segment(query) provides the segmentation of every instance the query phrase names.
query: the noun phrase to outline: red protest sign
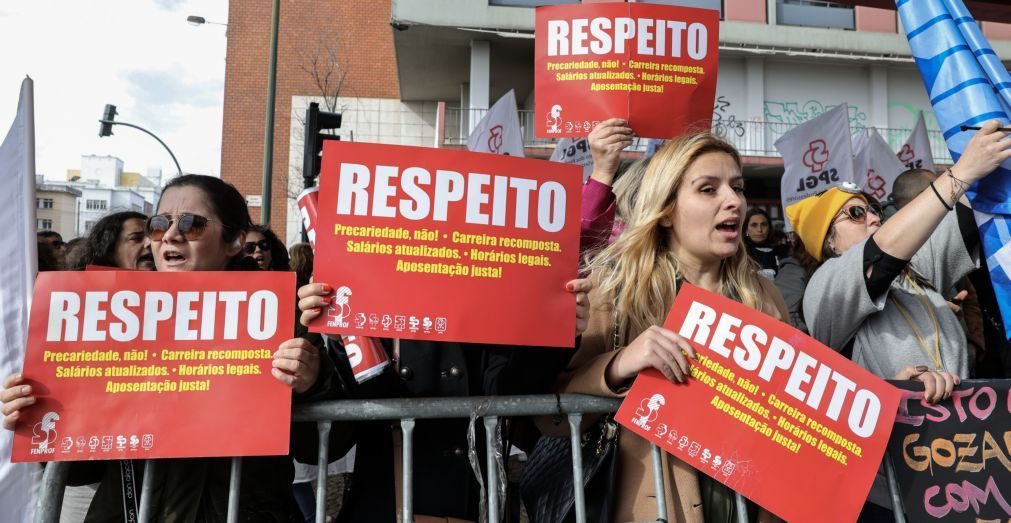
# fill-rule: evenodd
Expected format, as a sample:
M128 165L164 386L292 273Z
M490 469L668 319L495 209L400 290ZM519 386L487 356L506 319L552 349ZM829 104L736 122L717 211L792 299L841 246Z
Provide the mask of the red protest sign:
M535 99L537 136L547 138L586 136L597 122L613 117L625 118L638 136L670 139L690 128L710 130L717 80L719 29L719 12L714 10L635 3L607 3L538 7L536 12L535 53Z
M134 271L40 272L35 286L23 372L39 401L23 411L15 432L12 462L266 455L282 455L288 452L291 392L271 375L272 354L284 340L291 338L294 324L294 272L210 272L164 273ZM255 423L255 432L241 429Z
M564 289L565 282L577 276L577 265L581 169L575 166L497 155L415 147L329 141L324 144L316 240L318 261L314 266L314 281L327 283L334 289L332 305L310 327L320 332L429 340L572 347L574 341L575 301Z
M855 521L866 498L888 442L902 392L799 331L739 303L686 284L680 290L664 326L691 341L700 358L692 363L692 378L687 385L675 385L652 368L639 374L616 416L617 422L788 521Z

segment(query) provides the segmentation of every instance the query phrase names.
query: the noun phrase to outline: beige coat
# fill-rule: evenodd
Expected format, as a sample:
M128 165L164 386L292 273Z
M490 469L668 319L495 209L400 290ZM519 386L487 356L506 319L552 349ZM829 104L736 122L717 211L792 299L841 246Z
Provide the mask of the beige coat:
M594 290L590 292L591 312L587 329L583 335L580 346L559 382L558 391L566 393L580 393L616 397L624 397L628 389L613 391L605 382L605 370L619 351L613 351L613 299L605 299ZM621 428L619 438L615 496L614 522L653 521L657 519L656 493L653 478L651 447L648 441ZM664 484L668 513L665 519L670 522L700 523L704 522L701 493L695 469L669 454L663 452L662 457ZM788 318L787 309L780 294L772 282L759 277L762 287L761 295L765 297L762 312L782 321ZM553 436L567 434L567 422L556 424L542 418L537 422L542 431ZM636 333L628 337L628 341L635 340Z

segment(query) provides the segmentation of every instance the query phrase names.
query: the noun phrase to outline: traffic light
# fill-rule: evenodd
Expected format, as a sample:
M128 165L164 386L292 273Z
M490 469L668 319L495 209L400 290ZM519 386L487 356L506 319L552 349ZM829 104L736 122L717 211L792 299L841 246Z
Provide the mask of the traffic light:
M117 113L116 110L116 106L110 104L106 104L103 114L103 117L100 121L100 126L99 137L105 137L113 135L112 130L113 122Z
M303 162L303 175L304 187L308 188L316 185L315 180L321 169L321 154L324 140L340 140L338 136L330 134L321 134L320 131L340 128L342 116L338 113L320 112L318 103L312 102L306 110L304 133Z

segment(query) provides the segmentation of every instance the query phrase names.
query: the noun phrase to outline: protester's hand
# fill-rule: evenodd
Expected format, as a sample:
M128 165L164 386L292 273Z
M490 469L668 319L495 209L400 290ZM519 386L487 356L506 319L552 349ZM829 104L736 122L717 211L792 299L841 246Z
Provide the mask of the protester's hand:
M962 309L961 305L962 303L968 295L968 290L963 290L958 292L955 296L946 302L948 306L956 315L961 313Z
M566 283L566 290L575 295L576 303L576 328L575 335L578 337L586 330L589 316L590 304L588 294L593 287L592 281L584 278L572 280Z
M904 380L912 380L921 381L924 385L924 400L931 404L935 404L950 397L955 386L960 383L960 378L952 373L945 371L929 371L927 366L920 365L918 366L908 366L902 369L895 377L895 379Z
M695 351L688 341L672 331L659 326L651 326L614 357L605 374L608 384L617 386L634 377L642 370L649 368L655 368L671 381L678 383L686 383L690 375L690 365L688 358L696 359Z
M299 288L297 295L299 299L298 306L301 312L300 319L300 323L304 326L308 327L310 322L322 313L323 308L329 307L331 299L329 296L333 290L330 286L324 283L309 283Z
M963 182L972 183L984 177L993 171L1003 162L1011 157L1011 140L1005 140L1009 133L1000 131L1001 124L1000 120L991 120L986 123L967 144L960 158L952 168L952 173Z
M278 380L292 388L296 393L302 393L308 390L315 382L319 373L320 365L319 350L308 341L302 338L295 338L284 342L274 354L271 373Z
M620 151L632 144L632 130L627 125L627 121L619 118L611 118L597 124L587 137L592 157L594 163L592 177L596 180L607 185L611 184L620 164Z
M20 416L21 409L28 407L36 402L36 398L31 394L32 390L30 385L26 385L23 374L19 373L15 373L6 377L3 382L3 388L0 392L0 403L2 403L0 410L4 416L3 421L3 428L7 430L14 430L16 423Z

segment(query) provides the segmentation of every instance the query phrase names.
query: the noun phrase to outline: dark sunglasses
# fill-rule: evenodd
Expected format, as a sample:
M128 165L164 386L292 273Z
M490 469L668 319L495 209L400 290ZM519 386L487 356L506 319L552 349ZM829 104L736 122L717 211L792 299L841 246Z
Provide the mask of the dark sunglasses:
M262 252L269 252L271 247L271 243L267 239L263 239L256 242L246 242L243 247L243 252L248 255L253 254L258 247Z
M202 234L211 220L199 215L193 214L185 213L180 215L174 216L165 214L152 216L147 219L145 230L147 235L154 241L160 241L173 224L176 224L178 232L188 241L192 241L198 239Z
M848 218L850 220L856 223L865 223L869 213L881 218L881 211L873 206L854 205L841 210L844 219ZM837 223L842 220L836 220Z

